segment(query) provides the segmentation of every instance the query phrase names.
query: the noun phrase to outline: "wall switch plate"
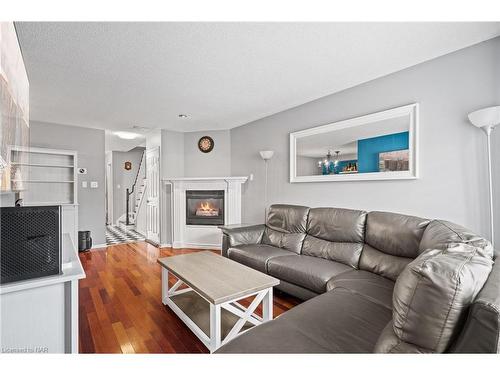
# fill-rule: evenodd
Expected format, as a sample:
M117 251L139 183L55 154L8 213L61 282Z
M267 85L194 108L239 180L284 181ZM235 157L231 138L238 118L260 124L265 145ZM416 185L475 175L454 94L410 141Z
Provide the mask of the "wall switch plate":
M87 188L87 181L82 181L81 186L82 184L82 188Z
M98 188L98 182L96 181L91 181L90 187L93 188Z
M252 172L249 176L249 180L252 181L253 181L254 177L253 173Z

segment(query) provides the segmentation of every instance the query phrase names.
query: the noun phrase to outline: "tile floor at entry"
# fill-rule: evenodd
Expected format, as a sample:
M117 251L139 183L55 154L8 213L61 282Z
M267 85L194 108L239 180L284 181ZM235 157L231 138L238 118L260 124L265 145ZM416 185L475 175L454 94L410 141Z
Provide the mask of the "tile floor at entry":
M107 226L106 231L106 244L109 245L124 243L136 242L145 240L144 236L134 230L126 230L118 226Z

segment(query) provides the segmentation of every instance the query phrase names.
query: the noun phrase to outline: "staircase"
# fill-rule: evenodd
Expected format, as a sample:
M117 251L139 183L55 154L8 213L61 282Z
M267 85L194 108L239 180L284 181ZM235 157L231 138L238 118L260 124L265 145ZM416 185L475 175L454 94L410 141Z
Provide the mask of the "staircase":
M125 194L126 204L126 213L121 216L117 221L117 225L124 229L131 229L135 230L136 226L137 216L145 195L146 195L147 183L147 179L139 176L145 176L145 164L144 153L142 154L140 165L134 183L130 189L128 187Z

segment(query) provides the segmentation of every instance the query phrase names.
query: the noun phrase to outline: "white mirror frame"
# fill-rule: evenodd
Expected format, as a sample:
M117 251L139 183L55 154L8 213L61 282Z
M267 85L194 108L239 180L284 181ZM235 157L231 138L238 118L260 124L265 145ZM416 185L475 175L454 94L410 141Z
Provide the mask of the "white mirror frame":
M419 106L417 102L412 104L403 106L367 115L341 121L320 126L296 132L290 133L290 183L303 182L349 181L388 180L414 179L418 178L418 128ZM296 158L297 140L304 137L362 125L402 116L410 115L409 136L409 171L376 172L355 174L338 175L340 174L328 175L297 176L296 169Z

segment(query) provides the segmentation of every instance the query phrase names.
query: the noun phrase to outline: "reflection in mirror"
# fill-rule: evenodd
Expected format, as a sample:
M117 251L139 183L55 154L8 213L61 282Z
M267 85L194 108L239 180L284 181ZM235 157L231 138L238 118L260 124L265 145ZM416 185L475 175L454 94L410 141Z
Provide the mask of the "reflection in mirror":
M411 156L416 156L414 150L416 123L416 104L353 119L314 128L291 134L291 152L291 165L295 167L291 172L291 182L302 181L319 181L365 179L412 178L416 178L416 171L412 164Z

